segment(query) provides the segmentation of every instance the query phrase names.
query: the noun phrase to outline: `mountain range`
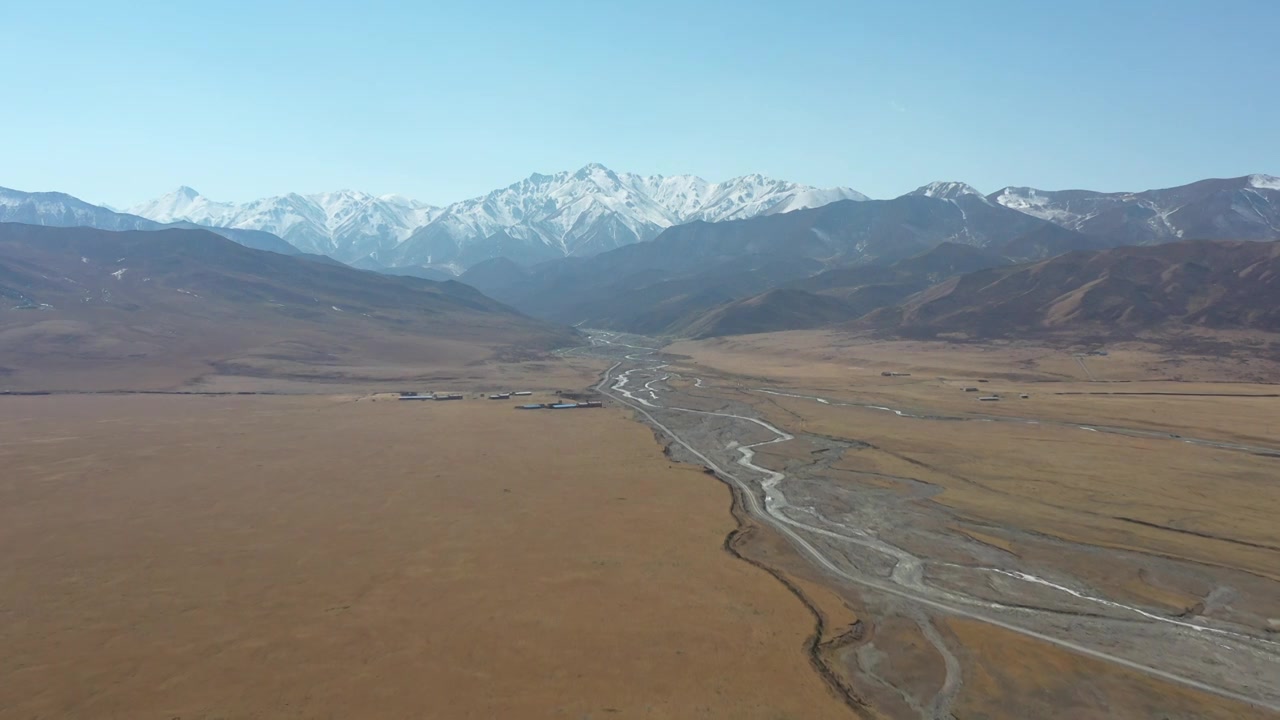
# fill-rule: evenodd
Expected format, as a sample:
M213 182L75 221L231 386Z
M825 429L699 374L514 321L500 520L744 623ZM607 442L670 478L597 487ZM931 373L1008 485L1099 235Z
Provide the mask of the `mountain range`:
M60 227L87 227L104 230L120 230L201 229L200 225L192 221L157 221L135 215L117 212L108 208L91 204L67 194L56 192L26 192L0 187L0 222L19 223ZM205 228L247 247L290 255L300 254L299 250L271 233L252 228Z
M282 196L240 206L210 201L187 188L138 209L154 217L118 212L65 195L0 189L0 332L0 378L62 366L67 379L101 366L169 368L179 362L191 378L213 374L349 378L353 368L386 361L404 368L441 353L464 364L573 342L569 324L670 336L702 337L830 325L911 335L1009 336L1087 327L1094 332L1134 332L1164 324L1278 331L1279 244L1242 241L1280 239L1280 179L1256 174L1130 194L1008 188L986 195L962 182L935 182L891 200L872 200L845 189L823 191L754 175L714 185L692 177L641 177L590 165L576 172L536 176L486 196L441 208L397 197L350 192Z
M987 201L980 195L953 200L911 193L892 200L841 201L816 208L742 220L688 223L670 228L650 242L634 244L585 258L567 258L526 268L506 260L491 260L470 268L460 279L533 316L564 323L652 334L670 333L689 323L692 316L724 303L753 295L842 266L870 266L883 275L889 265L948 243L975 247L1002 262L1039 259L1069 251L1103 246L1099 240Z
M704 312L692 312L668 329L670 333L681 337L700 338L753 333L785 329L808 329L847 321L905 300L911 295L958 275L1011 264L1007 257L965 244L945 242L922 254L888 264L870 264L836 268L784 284L763 293L723 303Z
M876 310L858 321L858 327L885 329L912 336L1026 337L1067 330L1114 337L1146 330L1193 327L1280 332L1280 244L1273 242L1206 241L1200 240L1141 247L1129 246L1100 251L1070 253L1032 264L996 267L956 276L909 297L899 305Z
M395 195L377 196L350 190L304 195L294 193L238 204L213 201L184 185L164 196L131 208L130 213L159 222L169 223L185 221L207 226L259 230L277 235L304 252L326 255L347 262L378 256L407 239L415 229L424 225L440 214L441 209Z
M536 175L483 196L439 207L396 195L377 195L350 190L304 195L293 193L240 204L214 201L185 186L122 214L58 193L25 193L0 189L0 220L56 225L81 224L104 229L154 229L161 226L210 227L233 240L263 249L330 256L358 268L438 279L457 275L477 264L500 256L526 267L569 257L587 257L655 238L671 227L776 216L866 197L848 188L819 189L753 174L714 184L693 176L641 176L591 164L575 171ZM988 247L986 227L994 216L1026 229L1025 215L1069 232L1012 233L1022 246L1007 248L1012 257L1048 257L1064 247L1143 245L1192 238L1270 239L1280 234L1280 178L1256 174L1236 178L1204 180L1173 188L1111 194L1086 190L1049 191L1011 186L987 195L962 182L933 182L907 194L950 203L963 226L941 239ZM883 247L856 261L875 259L888 249L903 257L921 251L908 224L897 234L908 242L901 248ZM996 208L1018 211L1018 215L993 215Z
M333 261L321 262L243 247L210 231L168 228L154 231L116 231L0 223L0 387L7 389L52 389L185 388L219 377L368 382L417 376L446 367L451 378L466 367L493 360L539 357L547 350L576 342L575 333L564 327L528 318L457 281L439 282L360 271Z
M1052 222L1066 228L1107 239L1111 245L1145 245L1181 239L1219 238L1245 240L1269 240L1280 236L1280 178L1257 174L1230 179L1208 179L1173 188L1123 193L1103 193L1084 190L1047 191L1021 187L1007 187L989 196L990 201Z
M820 189L752 174L715 184L691 175L665 177L618 173L594 163L575 171L533 175L511 186L441 208L393 195L376 196L354 191L271 197L239 205L213 201L186 187L130 209L131 213L162 222L188 221L211 226L264 230L278 235L303 251L326 255L364 267L429 267L459 273L474 263L501 256L526 264L568 256L584 256L653 238L667 227L693 221L719 221L782 213L845 199L866 199L848 188Z
M1141 336L1160 341L1186 343L1189 329L1280 332L1280 243L1199 240L1066 253L1040 262L1013 264L1007 259L970 246L946 243L918 256L884 266L876 264L834 269L699 311L694 309L665 328L670 335L697 339L754 333L817 328L869 331L910 338L1046 338L1113 340ZM1252 343L1245 346L1272 353L1278 344Z
M669 228L651 242L635 244L586 258L569 258L526 267L501 259L473 265L461 278L486 293L535 316L559 322L651 334L699 337L817 326L854 318L905 301L909 296L952 277L988 268L1039 261L1079 251L1099 251L1118 246L1163 244L1187 236L1209 239L1280 239L1280 180L1256 175L1141 193L1044 192L1009 188L987 196L963 183L937 181L893 200L839 201L817 208L741 220L687 223Z

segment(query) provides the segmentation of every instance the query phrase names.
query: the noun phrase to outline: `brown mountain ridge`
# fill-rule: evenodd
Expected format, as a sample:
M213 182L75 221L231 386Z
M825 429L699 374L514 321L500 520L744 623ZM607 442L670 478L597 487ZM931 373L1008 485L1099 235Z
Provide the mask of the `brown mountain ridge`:
M1008 258L988 250L954 242L944 242L928 251L887 265L871 264L834 268L759 294L723 303L707 311L698 309L664 329L669 334L697 338L813 328L851 320L883 307L895 305L917 292L955 275L1011 263Z
M1215 241L1186 241L1147 247L1125 247L1093 252L1074 252L1036 263L982 270L950 279L910 297L899 306L874 311L853 325L915 336L954 334L978 337L1012 337L1078 330L1111 336L1161 328L1198 327L1219 330L1246 330L1280 332L1280 244L1273 242Z
M180 387L208 374L350 381L412 374L426 368L480 363L494 357L532 357L575 341L574 330L526 317L461 283L388 276L245 247L204 230L110 231L0 223L0 390Z

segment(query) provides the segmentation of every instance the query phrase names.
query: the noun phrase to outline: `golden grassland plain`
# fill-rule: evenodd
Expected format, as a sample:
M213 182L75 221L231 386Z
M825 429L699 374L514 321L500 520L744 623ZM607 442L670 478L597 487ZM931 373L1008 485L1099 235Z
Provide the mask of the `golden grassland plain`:
M803 650L815 624L809 609L771 575L724 552L724 538L734 527L727 488L698 470L666 461L649 430L616 410L516 412L506 403L473 400L448 403L371 402L354 396L264 397L54 396L0 399L0 718L122 718L347 717L530 718L836 718L851 712L813 670Z
M870 341L827 331L796 331L671 344L668 353L688 357L700 367L715 370L739 385L811 391L833 400L851 399L855 390L858 403L891 405L906 410L1021 417L1100 425L1113 424L1243 443L1280 439L1280 361L1254 357L1185 356L1147 345L1109 351L1107 356L1076 357L1071 350L1025 343L973 344L909 341ZM1000 393L1002 402L979 404L976 397ZM1178 364L1177 380L1171 379L1170 364ZM909 373L902 377L883 377L882 372ZM963 392L966 387L978 387L977 394ZM1085 368L1099 381L1089 381Z
M764 381L797 393L810 392L830 399L967 416L1017 416L1047 421L1040 424L961 422L902 417L872 408L829 405L798 398L740 392L735 397L754 406L763 416L804 432L861 440L874 447L849 455L836 469L868 470L917 476L946 490L932 499L971 515L1114 547L1131 546L1280 579L1280 539L1274 519L1280 512L1274 457L1188 444L1169 438L1142 438L1087 431L1071 423L1118 424L1155 429L1173 428L1192 436L1278 444L1280 418L1280 386L1236 383L1221 385L1202 375L1193 382L1148 381L1114 384L1045 379L997 380L1015 373L1025 356L1065 351L1028 347L994 351L945 343L854 347L845 366L830 360L807 382L802 367L781 367L783 344L801 347L796 356L804 359L832 338L825 333L779 333L790 337L752 336L731 342L683 343L670 349L702 367L724 372L738 386L757 386ZM920 376L885 378L880 373L891 364L899 368L925 367L953 378L982 368L981 394L1001 392L1003 401L982 404L962 388L976 384L974 377L942 380ZM1061 392L1110 392L1133 385L1150 392L1221 392L1251 397L1151 395L1056 395ZM1105 365L1109 357L1088 357L1087 362Z
M7 372L0 362L0 392L114 392L121 391L221 393L360 393L408 389L469 390L515 389L578 389L593 383L605 365L588 358L561 358L546 354L520 358L505 358L486 348L439 340L415 356L389 359L381 357L302 362L293 357L238 357L217 361L189 358L136 361L132 359L105 358L87 367L83 361L61 363L55 356L28 363L22 371Z
M558 358L549 356L536 360L506 362L492 357L456 365L442 364L365 365L349 368L350 374L339 373L326 376L282 376L270 370L260 377L231 374L210 374L170 387L179 391L219 393L256 392L303 394L328 393L370 393L409 390L448 392L455 391L550 390L558 389L579 390L594 384L607 364L591 358Z
M1120 436L1049 425L966 423L900 418L893 414L861 408L834 407L779 396L757 404L763 416L813 434L855 438L874 447L848 454L836 467L847 470L869 470L912 476L946 489L932 500L960 509L973 517L1017 519L1020 526L1074 539L1107 540L1106 545L1140 544L1160 553L1240 569L1280 580L1280 553L1275 550L1280 497L1276 489L1275 458L1153 439ZM1173 528L1181 532L1134 524L1130 519ZM801 415L804 420L789 419L790 412Z

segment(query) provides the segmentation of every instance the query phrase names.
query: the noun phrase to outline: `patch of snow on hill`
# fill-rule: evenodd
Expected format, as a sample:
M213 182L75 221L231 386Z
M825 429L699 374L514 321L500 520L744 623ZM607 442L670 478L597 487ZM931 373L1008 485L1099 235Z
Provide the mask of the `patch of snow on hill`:
M1260 189L1280 190L1280 177L1261 174L1254 174L1249 177L1249 182L1252 187Z
M1049 198L1039 194L1035 188L1017 188L1009 187L1000 191L996 198L996 203L1005 207L1064 226L1070 227L1073 222L1079 219L1077 215L1053 204Z
M984 195L974 187L963 182L945 181L936 181L923 186L915 190L912 194L941 199L949 199L953 200L963 196L974 196L985 199Z

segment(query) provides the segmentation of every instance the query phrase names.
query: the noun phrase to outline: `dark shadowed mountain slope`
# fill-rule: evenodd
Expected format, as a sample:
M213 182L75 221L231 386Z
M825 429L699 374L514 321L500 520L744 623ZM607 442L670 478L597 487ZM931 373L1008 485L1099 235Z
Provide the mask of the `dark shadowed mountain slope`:
M486 292L532 315L582 327L626 329L631 332L662 333L668 325L698 311L767 290L780 284L818 272L824 266L816 260L772 255L744 255L705 259L695 268L684 269L677 258L668 263L654 261L658 267L624 263L616 268L600 269L599 258L572 258L536 266L524 282Z
M687 323L692 314L794 281L834 266L857 264L887 264L914 256L948 242L986 248L1001 256L1005 246L1045 234L1063 235L1088 248L1096 241L1044 221L991 203L979 195L955 200L913 195L886 201L836 202L818 208L718 223L696 222L669 228L651 242L633 244L588 258L568 258L540 264L519 273L508 265L484 265L463 277L483 291L530 314L559 322L654 333L673 323ZM645 312L650 307L661 311L651 316ZM1039 249L1037 242L1026 241L1026 246Z
M460 281L478 288L484 292L484 288L500 288L513 287L528 279L530 273L527 268L506 257L496 257L473 265L459 277Z
M372 258L365 257L348 264L352 267L388 275L413 277L435 281L443 281L455 279L454 275L449 272L430 267L410 266L393 268L382 265Z
M1075 252L1034 264L990 269L956 277L911 297L900 306L877 311L857 322L859 326L887 329L906 334L957 334L986 337L1023 335L1059 331L1086 331L1104 334L1123 334L1167 326L1198 326L1210 328L1280 331L1280 244L1224 241L1186 241L1149 247L1127 247L1095 252Z
M984 249L952 242L944 242L925 252L889 265L863 265L835 268L804 279L792 282L788 286L808 291L839 296L863 286L908 283L921 289L953 276L988 268L1011 264L1010 260L1003 255Z
M669 334L673 325L722 303L757 294L795 277L800 277L816 271L820 266L810 261L753 256L749 256L738 262L724 262L711 272L659 282L649 282L640 276L631 276L629 285L610 297L580 305L574 309L588 318L583 324L589 326L627 328L634 332L646 334Z
M681 336L702 337L813 328L854 319L877 309L899 303L912 294L955 275L1010 264L1007 258L980 248L947 242L919 255L888 265L875 264L836 268L788 283L778 290L770 290L756 296L738 299L704 311L696 311L665 326L664 332Z
M495 354L535 353L575 341L571 330L525 317L464 284L388 276L243 247L205 230L109 231L0 223L0 378L17 373L30 379L47 367L87 373L114 366L123 374L174 373L183 381L208 373L265 376L346 376L357 367L392 365L416 367L481 361Z
M843 299L790 288L776 288L757 295L726 303L700 314L684 323L677 323L667 329L673 334L694 339L785 330L807 329L844 321L856 316L849 303Z
M801 256L823 261L843 263L898 260L919 254L947 241L991 249L1003 255L1005 246L1053 226L1049 223L989 202L977 195L964 195L952 200L921 195L906 195L892 200L836 203L809 210L724 223L692 223L667 229L657 240L652 252L680 248L692 249L692 256L756 253ZM1097 241L1074 235L1081 246L1091 246Z
M339 262L327 256L311 253L304 253L286 241L268 232L256 230L233 228L212 228L185 222L180 222L167 225L162 225L156 228L137 228L142 230L151 229L164 229L168 228L179 229L205 230L219 235L248 248L286 255L293 255L322 262L334 263Z

